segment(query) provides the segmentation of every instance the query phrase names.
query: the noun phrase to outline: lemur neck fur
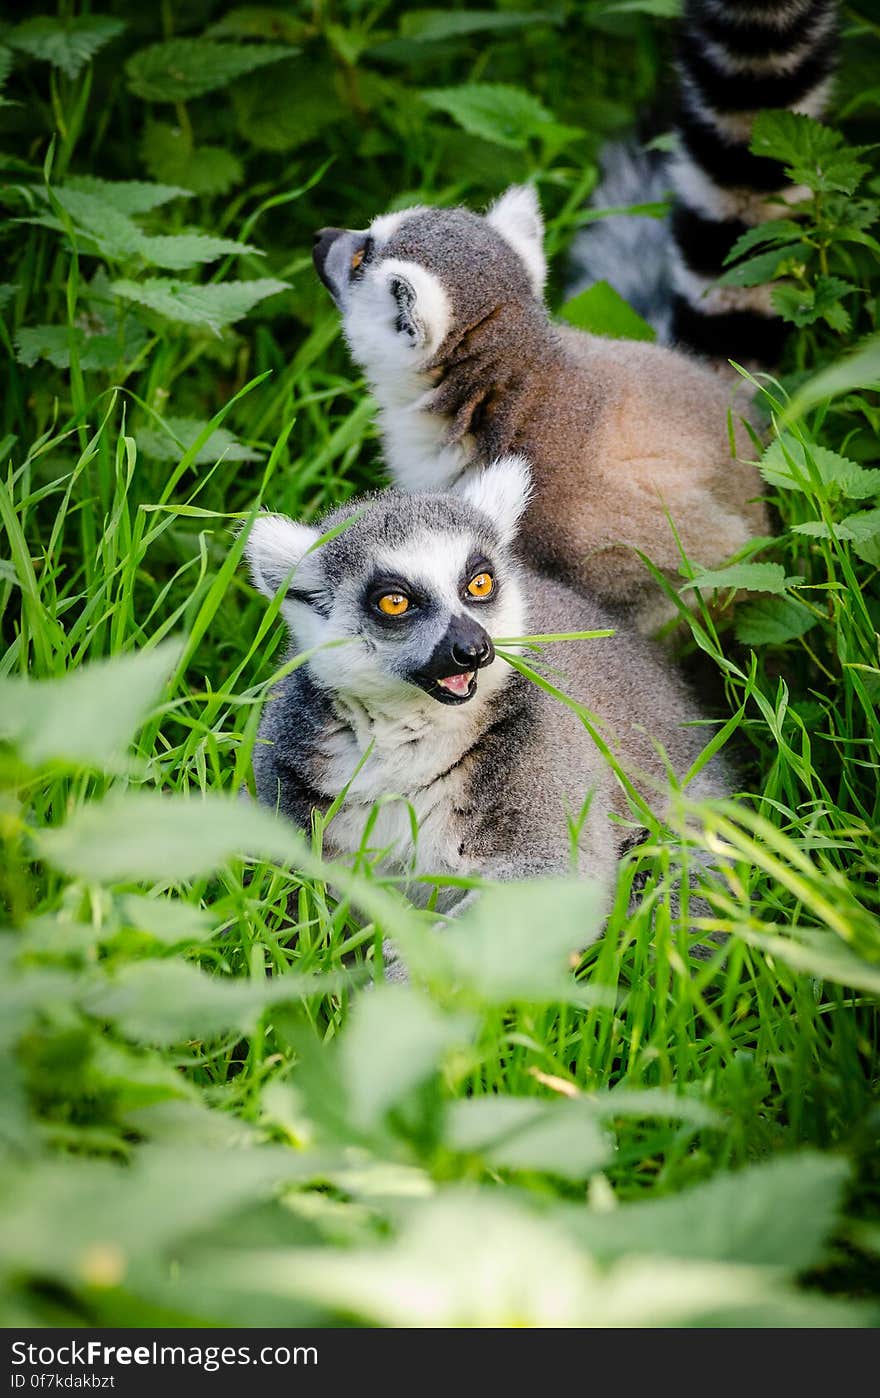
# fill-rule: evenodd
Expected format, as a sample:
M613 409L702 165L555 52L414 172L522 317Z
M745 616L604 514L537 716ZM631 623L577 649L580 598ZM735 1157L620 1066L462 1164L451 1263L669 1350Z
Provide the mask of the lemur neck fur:
M373 383L390 471L397 484L406 490L445 489L452 486L470 464L484 465L517 447L518 440L526 434L540 385L535 366L552 373L554 364L564 358L565 349L542 304L535 303L510 302L494 308L474 324L449 334L434 357L418 371L376 376Z

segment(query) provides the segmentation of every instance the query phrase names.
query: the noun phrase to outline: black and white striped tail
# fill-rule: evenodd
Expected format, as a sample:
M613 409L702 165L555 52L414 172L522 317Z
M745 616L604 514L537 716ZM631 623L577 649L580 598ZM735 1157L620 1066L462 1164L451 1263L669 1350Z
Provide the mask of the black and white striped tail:
M752 126L758 110L784 108L818 118L827 105L837 44L837 8L835 0L685 0L679 66L681 83L679 128L681 151L671 167L676 203L673 213L674 255L674 294L672 340L707 356L772 362L780 356L785 326L773 313L767 287L741 289L713 286L736 239L748 228L785 212L776 200L780 193L778 165L748 152Z

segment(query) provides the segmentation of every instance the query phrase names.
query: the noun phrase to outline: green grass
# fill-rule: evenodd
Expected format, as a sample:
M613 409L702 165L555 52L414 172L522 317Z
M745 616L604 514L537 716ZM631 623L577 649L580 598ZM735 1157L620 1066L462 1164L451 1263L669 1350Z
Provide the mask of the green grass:
M737 799L713 808L682 807L678 833L648 813L649 839L622 864L612 916L601 934L592 888L571 881L488 891L466 923L439 939L365 854L352 872L322 861L320 827L303 839L242 800L262 704L285 665L278 609L255 596L241 567L242 525L260 505L306 518L382 479L372 410L307 260L313 226L357 222L398 198L487 200L508 179L537 176L548 211L557 292L599 141L649 98L669 47L668 30L643 16L578 15L554 25L415 41L416 10L383 11L368 39L354 13L297 15L281 36L333 78L302 143L284 125L287 88L274 87L285 145L271 147L254 114L260 73L182 105L141 100L120 64L160 37L124 5L130 28L73 76L18 49L0 121L8 156L4 345L0 704L0 877L7 914L0 1014L0 1317L5 1324L875 1324L877 1318L880 930L878 574L876 341L847 368L846 347L871 333L880 269L873 247L846 242L845 210L814 202L804 286L846 270L848 330L817 318L796 331L781 383L765 383L770 448L762 467L780 529L710 582L684 559L677 645L714 695L707 743L724 744L740 773ZM230 183L136 216L144 234L187 238L193 228L267 249L177 273L154 268L63 199L66 172L185 184L160 162L157 123L239 161ZM417 92L470 82L506 83L538 96L579 139L530 129L512 146L464 130ZM291 283L218 332L161 314L106 288L160 276L221 288L257 278ZM383 937L395 937L414 973L409 988L379 986ZM49 325L61 336L35 358L20 331ZM174 7L180 33L202 34L205 7ZM697 901L687 878L710 861L719 871ZM370 45L409 44L406 68ZM877 40L854 22L850 55ZM873 128L865 114L851 138L867 145ZM859 197L869 204L877 177L866 173ZM431 1274L433 1303L412 1280Z

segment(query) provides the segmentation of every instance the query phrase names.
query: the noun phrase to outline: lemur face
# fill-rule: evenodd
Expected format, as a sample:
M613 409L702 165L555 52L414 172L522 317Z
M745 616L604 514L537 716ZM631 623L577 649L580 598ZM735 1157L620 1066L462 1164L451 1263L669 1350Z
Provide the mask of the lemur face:
M465 705L479 690L484 698L507 679L509 668L495 656L494 640L524 634L525 618L518 568L509 548L530 490L528 469L519 457L508 457L488 468L457 495L420 495L388 491L341 508L313 527L278 516L260 515L252 527L246 551L255 585L270 598L284 588L283 611L296 651L315 651L308 661L312 675L326 690L367 706L406 706L427 696L443 705Z
M530 187L514 186L481 217L463 208L437 209L421 206L377 217L366 230L322 229L316 234L313 255L316 270L342 312L345 332L355 359L370 373L383 367L423 369L438 357L445 342L457 339L510 300L541 298L546 271L542 248L543 226L536 195Z

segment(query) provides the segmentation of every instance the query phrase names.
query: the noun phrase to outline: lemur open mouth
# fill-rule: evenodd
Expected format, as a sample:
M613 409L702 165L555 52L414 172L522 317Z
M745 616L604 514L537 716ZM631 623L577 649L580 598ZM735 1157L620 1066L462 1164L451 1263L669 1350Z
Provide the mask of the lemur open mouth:
M475 694L477 686L476 671L466 671L442 677L434 677L421 674L412 677L416 683L431 697L442 703L450 705L459 705L467 702Z

